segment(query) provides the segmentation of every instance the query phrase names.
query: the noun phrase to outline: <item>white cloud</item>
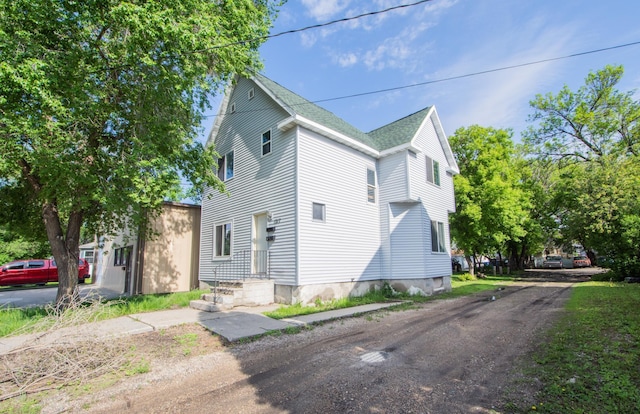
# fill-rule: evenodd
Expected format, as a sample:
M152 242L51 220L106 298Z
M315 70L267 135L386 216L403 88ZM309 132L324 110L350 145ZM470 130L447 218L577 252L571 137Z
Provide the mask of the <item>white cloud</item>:
M341 67L349 67L354 65L358 63L359 60L357 56L353 53L344 53L346 54L342 54L334 55L332 59L334 63L336 63Z
M350 0L302 0L302 4L306 7L308 15L318 21L323 21L333 17L348 7Z
M526 126L526 119L529 112L528 102L538 93L546 93L549 86L563 70L566 61L553 61L475 76L466 79L440 83L436 89L447 91L441 98L449 108L448 117L449 127L454 129L475 124L498 127L512 127L518 132ZM571 50L577 27L572 27L568 24L560 28L537 27L538 22L531 20L531 27L521 27L518 36L494 38L483 47L459 56L455 63L443 68L428 78L437 79L462 75L546 59L567 54L576 50ZM506 52L520 49L520 52ZM524 49L521 45L528 45Z

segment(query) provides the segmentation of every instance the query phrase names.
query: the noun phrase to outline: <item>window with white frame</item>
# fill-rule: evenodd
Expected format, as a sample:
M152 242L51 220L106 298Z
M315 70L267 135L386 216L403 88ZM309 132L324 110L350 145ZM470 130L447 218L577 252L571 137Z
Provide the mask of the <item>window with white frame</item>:
M317 203L313 202L315 203L312 203L312 216L314 221L319 221L324 222L325 220L325 213L326 213L325 209L326 209L324 204Z
M427 182L440 186L440 175L439 162L435 160L428 156L426 156L426 164Z
M232 223L223 223L225 224L214 225L214 258L228 257L231 255L232 237Z
M367 168L367 199L369 203L376 203L376 177L375 170Z
M446 252L445 240L444 227L444 223L435 221L431 221L431 230L432 248L432 252L437 252L442 253Z
M220 180L225 181L233 178L234 174L234 152L230 150L230 152L218 159L218 170L217 175Z
M262 135L261 143L262 147L262 154L263 156L267 155L271 153L271 130L264 132Z

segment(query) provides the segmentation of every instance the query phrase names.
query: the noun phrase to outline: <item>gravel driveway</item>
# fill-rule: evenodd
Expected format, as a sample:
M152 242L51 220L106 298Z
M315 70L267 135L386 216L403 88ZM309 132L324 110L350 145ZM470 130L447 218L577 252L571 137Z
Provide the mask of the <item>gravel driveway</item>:
M83 412L179 413L194 412L225 413L412 413L485 413L502 410L505 394L528 402L535 390L517 389L518 366L542 340L541 333L557 319L574 283L585 277L565 271L561 282L549 282L548 273L537 273L533 282L525 281L508 285L503 289L450 300L432 301L409 311L385 312L334 322L297 334L266 338L193 359L189 363L155 368L151 373L134 377L85 403Z

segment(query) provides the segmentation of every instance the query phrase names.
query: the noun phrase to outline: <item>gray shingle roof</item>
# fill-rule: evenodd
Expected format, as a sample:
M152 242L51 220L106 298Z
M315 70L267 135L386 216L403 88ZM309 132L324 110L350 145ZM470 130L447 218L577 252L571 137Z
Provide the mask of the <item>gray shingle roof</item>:
M363 132L329 111L313 103L259 73L253 76L290 110L310 120L318 123L352 138L376 150L383 150L407 143L413 138L431 107L427 108L385 126L379 128L367 134Z
M427 107L415 113L374 130L367 134L377 143L379 150L385 150L409 142L415 135L422 124L431 107Z

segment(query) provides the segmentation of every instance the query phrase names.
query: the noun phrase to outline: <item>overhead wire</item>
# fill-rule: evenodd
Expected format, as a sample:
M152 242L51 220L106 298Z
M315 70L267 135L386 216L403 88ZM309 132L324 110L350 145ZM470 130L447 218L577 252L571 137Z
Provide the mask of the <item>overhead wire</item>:
M241 44L251 43L258 41L262 41L278 37L289 34L292 34L314 29L325 27L336 24L385 13L396 10L415 6L433 1L434 0L420 0L412 3L402 4L375 11L368 12L353 16L338 19L326 22L295 29L288 30L273 34L258 37L251 39L238 41L199 50L193 51L190 53L200 53Z
M633 46L640 44L640 41L628 43L565 55L512 65L505 66L474 72L426 81L393 87L328 98L313 100L296 105L316 104L326 102L348 99L376 94L396 91L411 88L471 77L492 73L534 65L581 56ZM256 108L256 109L241 111L235 113L258 112L267 108ZM213 114L203 116L207 118L213 117L217 114Z

